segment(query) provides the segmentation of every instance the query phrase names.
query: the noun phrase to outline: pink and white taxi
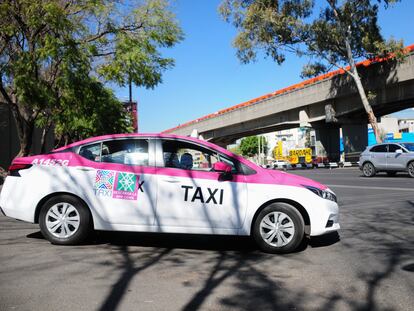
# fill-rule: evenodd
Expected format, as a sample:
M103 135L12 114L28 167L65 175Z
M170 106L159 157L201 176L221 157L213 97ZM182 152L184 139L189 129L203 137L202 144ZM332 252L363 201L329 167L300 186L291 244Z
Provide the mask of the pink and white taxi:
M337 200L335 194L325 186L312 180L278 171L264 169L216 145L193 138L159 134L125 134L101 136L84 140L53 151L47 154L15 159L11 165L0 196L0 208L6 216L32 223L39 223L42 234L53 244L76 244L82 242L91 230L234 235L251 235L261 250L272 253L284 253L293 251L299 246L305 235L312 236L322 235L339 229Z

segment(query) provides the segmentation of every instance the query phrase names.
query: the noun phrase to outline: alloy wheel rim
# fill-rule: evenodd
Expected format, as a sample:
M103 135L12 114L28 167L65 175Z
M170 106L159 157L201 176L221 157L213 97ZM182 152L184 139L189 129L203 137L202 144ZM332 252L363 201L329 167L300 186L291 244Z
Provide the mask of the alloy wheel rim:
M414 163L411 163L408 168L409 174L412 176L414 176Z
M371 164L366 164L364 168L364 171L365 175L370 176L372 173L373 169Z
M269 245L273 247L282 247L290 243L295 233L295 227L293 222L291 218L286 214L282 212L273 212L268 214L264 217L260 223L260 233L263 240Z
M48 211L46 215L46 226L49 232L54 236L61 239L65 239L70 237L74 235L78 231L80 224L80 218L78 210L74 206L70 204L65 202L66 203L59 203L52 206Z

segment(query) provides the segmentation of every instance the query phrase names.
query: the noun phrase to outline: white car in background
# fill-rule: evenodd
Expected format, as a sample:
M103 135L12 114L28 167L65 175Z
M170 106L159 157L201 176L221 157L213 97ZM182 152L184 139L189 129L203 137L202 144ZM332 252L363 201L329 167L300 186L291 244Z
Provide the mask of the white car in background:
M291 167L290 163L284 160L275 160L272 164L274 169L286 169L291 168Z

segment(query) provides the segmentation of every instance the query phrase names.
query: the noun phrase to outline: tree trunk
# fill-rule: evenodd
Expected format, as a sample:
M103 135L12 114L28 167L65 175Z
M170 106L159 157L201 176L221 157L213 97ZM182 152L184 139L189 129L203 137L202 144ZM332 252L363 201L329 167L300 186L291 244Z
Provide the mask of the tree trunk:
M32 146L34 126L34 121L29 119L30 120L26 120L21 114L16 104L11 105L11 110L14 117L20 144L20 148L19 152L16 157L21 157L28 156L30 152Z
M382 140L376 117L366 95L366 93L361 81L353 56L351 47L350 43L350 39L352 35L350 26L348 26L347 32L347 36L345 40L345 43L348 59L350 66L350 72L348 72L351 76L355 82L361 99L366 112L368 116L368 120L373 129L374 133L377 143L382 143Z
M51 126L47 126L42 130L41 143L41 148L40 153L43 154L46 152L46 138L50 130Z
M377 143L381 143L382 141L376 117L366 95L366 93L361 81L355 62L352 51L351 44L351 39L353 35L351 25L344 24L340 17L336 8L336 1L328 0L328 2L332 9L337 20L343 31L345 47L348 60L350 67L350 72L348 72L354 80L356 84L359 94L366 112L368 116L368 120L372 127L376 138Z
M352 78L353 78L355 82L364 107L366 112L368 116L368 120L374 132L375 137L377 143L382 143L382 139L379 127L377 121L377 119L369 102L367 96L356 67L355 67L353 71L353 75Z
M27 156L31 153L30 152L32 146L33 140L34 122L26 121L24 119L23 124L24 122L23 127L22 133L19 134L20 144L20 150L17 156L15 157L22 157Z

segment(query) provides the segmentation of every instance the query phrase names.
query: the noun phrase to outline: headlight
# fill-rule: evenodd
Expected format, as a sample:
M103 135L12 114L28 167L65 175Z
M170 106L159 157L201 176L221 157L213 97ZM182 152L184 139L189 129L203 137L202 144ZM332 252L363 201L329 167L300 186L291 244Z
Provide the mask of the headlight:
M318 188L310 186L303 185L303 186L317 195L322 198L325 199L335 202L337 202L337 198L335 194L327 190L322 190Z

